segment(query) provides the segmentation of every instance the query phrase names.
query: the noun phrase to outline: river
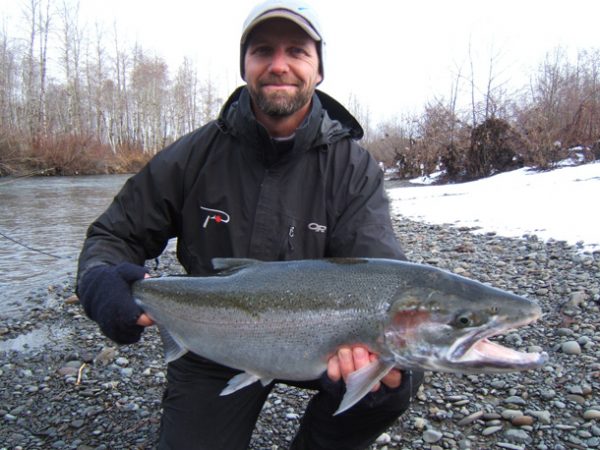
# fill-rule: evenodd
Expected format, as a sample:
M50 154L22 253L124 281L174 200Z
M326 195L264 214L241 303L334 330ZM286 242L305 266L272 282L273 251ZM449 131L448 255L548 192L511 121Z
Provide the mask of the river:
M28 297L44 288L67 278L74 280L78 256L88 226L110 203L129 175L105 175L105 176L71 177L0 178L0 203L2 212L0 216L0 297L0 316L18 315L26 310Z

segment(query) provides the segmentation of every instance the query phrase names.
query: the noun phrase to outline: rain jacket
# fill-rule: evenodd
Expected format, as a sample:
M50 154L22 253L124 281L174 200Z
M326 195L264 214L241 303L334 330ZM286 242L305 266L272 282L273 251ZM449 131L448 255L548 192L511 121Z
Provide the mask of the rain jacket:
M393 232L383 185L382 172L373 158L355 142L364 132L351 114L332 98L318 91L313 95L311 111L296 132L293 141L280 143L270 138L265 128L255 120L246 87L236 90L225 104L218 119L183 137L157 154L140 172L128 180L109 208L89 228L79 262L78 280L91 267L102 264L114 265L124 261L140 264L161 254L170 238L177 237L177 257L188 273L198 275L211 273L211 259L215 257L240 257L264 260L283 260L354 256L405 259Z

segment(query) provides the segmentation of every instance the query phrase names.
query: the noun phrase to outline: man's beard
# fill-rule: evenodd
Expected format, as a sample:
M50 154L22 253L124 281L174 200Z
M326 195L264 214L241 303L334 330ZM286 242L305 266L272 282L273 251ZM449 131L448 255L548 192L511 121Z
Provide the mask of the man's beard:
M258 108L265 114L274 117L284 117L292 115L306 105L312 99L312 91L307 88L303 89L301 88L294 94L288 94L283 92L266 94L261 89L255 90L248 85L250 94Z

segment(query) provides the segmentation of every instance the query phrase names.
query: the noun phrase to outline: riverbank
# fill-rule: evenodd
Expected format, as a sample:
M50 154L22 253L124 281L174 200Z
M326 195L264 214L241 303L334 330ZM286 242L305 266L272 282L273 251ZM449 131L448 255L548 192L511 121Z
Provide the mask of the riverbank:
M537 300L545 313L541 321L497 339L514 348L546 351L551 355L548 365L542 370L514 374L467 376L428 373L423 387L409 410L379 441L374 448L429 449L538 449L597 448L600 444L600 254L581 253L580 249L555 241L545 243L532 236L521 239L505 238L491 234L471 234L469 230L430 225L397 218L394 225L410 260L434 265ZM84 317L81 307L74 301L71 280L65 279L32 296L33 311L25 318L3 319L0 323L0 349L18 348L0 353L0 449L152 449L158 432L161 397L165 381L165 369L159 337L154 329L148 330L138 345L118 348L99 334L94 324ZM251 445L252 449L285 449L292 437L310 393L280 386L273 391L259 419ZM170 253L162 258L157 273L177 273L179 269Z

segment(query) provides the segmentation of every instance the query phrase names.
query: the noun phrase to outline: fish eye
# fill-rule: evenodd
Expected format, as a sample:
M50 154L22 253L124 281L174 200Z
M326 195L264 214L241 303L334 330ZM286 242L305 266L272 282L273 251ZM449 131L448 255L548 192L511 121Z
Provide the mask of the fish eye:
M474 322L472 314L468 312L462 312L457 315L455 319L455 326L456 326L460 328L465 328L473 325Z

